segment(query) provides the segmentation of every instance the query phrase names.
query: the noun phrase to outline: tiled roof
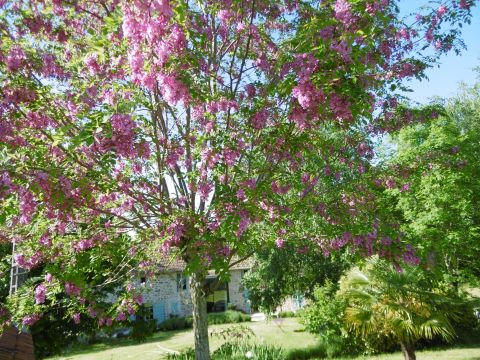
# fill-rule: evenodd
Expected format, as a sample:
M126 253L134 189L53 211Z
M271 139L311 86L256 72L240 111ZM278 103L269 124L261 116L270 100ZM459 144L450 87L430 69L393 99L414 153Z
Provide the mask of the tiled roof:
M184 270L186 266L185 262L179 258L174 258L162 257L160 261L159 267L161 272L179 272ZM232 267L231 265L230 270L247 270L251 268L253 264L253 258L251 257L238 263L238 257L233 257L231 261Z

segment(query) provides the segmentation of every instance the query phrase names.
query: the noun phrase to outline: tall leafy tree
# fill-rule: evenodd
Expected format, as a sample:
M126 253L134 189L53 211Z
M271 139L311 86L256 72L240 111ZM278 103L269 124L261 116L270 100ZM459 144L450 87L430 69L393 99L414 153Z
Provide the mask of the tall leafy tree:
M143 271L153 270L160 257L181 256L191 277L196 359L209 359L204 279L209 268L224 275L234 256L243 259L260 248L269 247L288 232L291 241L309 239L332 251L349 244L366 253L392 254L401 244L378 242L383 225L372 221L369 187L363 185L371 151L369 135L390 131L417 118L411 115L396 123L396 95L391 93L405 78L422 77L423 70L443 52L462 48L456 23L469 20L472 0L452 1L427 7L410 26L400 21L395 1L290 1L242 0L227 1L147 0L1 1L0 80L2 84L0 114L2 220L5 236L21 245L16 262L30 269L45 263L55 278L54 284L95 314L96 301L88 283L62 270L73 269L77 253L93 262L110 259L109 248L121 238L129 249L128 261L134 260ZM112 304L120 322L125 305L141 302L128 278L120 285L125 291L123 302ZM28 318L13 308L14 320L29 325L42 315L41 306ZM49 296L50 282L36 284L40 297ZM432 56L422 56L420 51L431 46L435 48Z
M478 84L470 88L465 88L460 95L447 101L445 113L437 120L403 129L394 140L396 150L393 157L388 161L390 168L394 169L390 187L387 191L387 201L398 215L402 223L401 229L410 241L423 255L426 266L443 268L455 284L478 277L480 253L480 170L480 139L478 121L480 115L479 88Z
M336 283L349 264L349 256L341 252L336 252L327 257L320 247L306 243L302 249L287 242L282 248L273 248L260 251L256 254L254 263L252 267L243 279L243 283L249 292L249 298L253 305L267 311L272 312L283 303L286 297L300 295L312 300L315 287L324 285L327 281Z

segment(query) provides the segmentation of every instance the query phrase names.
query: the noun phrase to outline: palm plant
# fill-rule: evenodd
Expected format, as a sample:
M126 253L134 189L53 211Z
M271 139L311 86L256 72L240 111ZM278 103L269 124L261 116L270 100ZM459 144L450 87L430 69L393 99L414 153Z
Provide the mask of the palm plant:
M456 335L452 325L452 321L459 320L461 313L461 305L459 301L433 289L433 284L420 268L408 267L401 272L396 271L388 264L375 258L368 261L366 266L362 270L355 268L348 272L341 282L340 289L338 295L345 298L347 305L344 315L345 322L348 328L363 338L375 336L396 341L401 347L405 360L415 360L415 343L421 339L431 339L438 336L448 341L452 341Z

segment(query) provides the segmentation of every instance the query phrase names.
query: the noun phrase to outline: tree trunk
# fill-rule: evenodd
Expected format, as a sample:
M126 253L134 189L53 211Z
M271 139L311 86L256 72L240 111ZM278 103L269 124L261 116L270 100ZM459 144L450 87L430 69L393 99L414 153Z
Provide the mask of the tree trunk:
M404 357L405 360L416 360L415 350L414 345L409 343L405 343L401 342L400 344Z
M195 344L195 360L209 360L210 358L208 332L208 322L206 298L204 286L205 282L205 276L201 273L194 273L190 279L190 288L192 303L193 324Z

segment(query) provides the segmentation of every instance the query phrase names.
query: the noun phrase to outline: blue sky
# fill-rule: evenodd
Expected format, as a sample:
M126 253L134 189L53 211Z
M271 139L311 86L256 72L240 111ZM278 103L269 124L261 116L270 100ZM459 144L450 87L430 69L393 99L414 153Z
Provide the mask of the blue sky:
M440 61L439 67L432 68L427 70L428 80L410 82L410 86L414 92L407 95L413 100L422 103L428 102L428 99L435 96L448 97L456 93L461 82L469 84L473 84L479 75L472 69L480 65L480 8L477 6L472 9L473 16L471 24L463 26L463 38L468 48L459 56L452 52L442 57ZM399 1L402 13L413 11L417 5L426 1L406 0Z

